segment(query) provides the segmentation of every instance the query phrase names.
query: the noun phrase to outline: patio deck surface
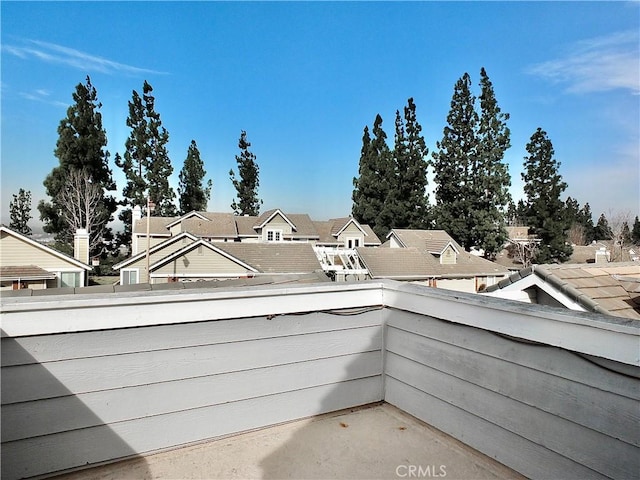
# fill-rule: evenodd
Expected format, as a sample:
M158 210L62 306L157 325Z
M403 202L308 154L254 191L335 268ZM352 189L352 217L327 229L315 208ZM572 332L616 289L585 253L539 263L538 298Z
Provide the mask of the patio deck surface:
M489 479L521 479L525 477L387 403L368 406L335 412L171 450L59 476L57 480L164 479L369 479L437 478L472 480Z

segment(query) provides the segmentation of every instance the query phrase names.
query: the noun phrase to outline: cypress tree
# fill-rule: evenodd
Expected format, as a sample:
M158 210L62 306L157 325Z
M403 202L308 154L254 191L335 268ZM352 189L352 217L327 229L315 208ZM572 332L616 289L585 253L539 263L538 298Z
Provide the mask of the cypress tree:
M567 231L569 227L564 210L564 204L559 197L567 186L559 173L560 163L553 158L554 154L552 143L548 138L546 132L539 127L532 136L526 148L529 155L524 158L524 172L521 176L525 183L524 192L526 197L525 206L527 214L527 222L535 236L540 239L540 244L534 259L535 263L554 263L567 261L572 253L572 247L567 244Z
M197 211L206 211L212 187L212 182L210 179L206 184L202 184L207 173L204 169L204 163L201 159L195 140L192 140L182 169L179 175L179 185L178 190L179 196L180 214L184 214L194 210Z
M401 197L406 208L406 228L417 229L426 228L430 223L429 201L426 189L428 184L427 173L428 164L426 160L429 151L421 133L422 127L417 121L415 104L412 98L408 98L408 104L404 108L404 115L406 134L405 165L398 164L398 172Z
M392 154L387 143L387 135L382 126L383 121L381 116L377 115L374 123L373 130L374 137L371 144L372 148L371 152L374 161L376 176L376 182L371 188L371 194L369 198L373 200L373 204L376 211L376 219L374 223L374 231L380 239L384 239L393 226L392 220L385 215L385 206L389 199L390 192L394 186L396 173Z
M631 232L631 238L632 242L636 245L640 244L640 220L638 216L636 216L633 225Z
M475 98L471 91L471 78L466 72L455 84L449 113L447 117L447 124L444 128L442 140L436 143L437 151L433 153L434 180L437 185L435 190L436 204L434 211L434 216L437 227L446 231L467 250L474 245L472 212L473 212L476 192L472 180L472 171L477 162L478 146L477 132L478 128L478 116L474 108Z
M589 203L587 202L580 210L578 217L580 223L584 228L585 239L585 243L591 243L594 239L594 227L593 218Z
M236 215L246 215L257 216L263 201L258 197L259 177L259 167L256 161L256 156L248 150L251 145L247 140L245 131L241 131L241 134L238 145L241 151L240 155L235 157L238 167L238 173L240 178L236 179L233 169L229 172L230 178L237 192L237 196L238 202L234 199L231 207Z
M20 188L17 194L13 195L9 205L10 215L10 222L9 227L15 231L24 235L32 235L32 230L28 224L29 220L32 218L31 213L31 192Z
M96 89L87 75L85 84L78 84L72 96L74 103L68 108L66 117L61 120L58 129L59 136L54 154L60 162L43 181L47 195L51 198L51 202L40 201L38 208L45 232L55 234L56 241L63 245L71 246L75 230L65 219L64 211L67 206L59 198L66 186L72 173L82 171L88 176L93 184L97 184L102 191L97 207L90 212L92 219L83 218L78 221L84 226L91 225L90 238L91 255L102 254L112 238L111 229L106 226L118 206L114 197L105 193L116 189L108 163L109 153L105 148L107 144L106 132L102 125L102 117L100 111L102 104L98 101Z
M494 259L496 255L503 247L508 238L504 218L505 210L511 199L509 189L511 181L507 165L502 162L506 151L510 146L510 132L506 124L510 114L502 113L497 103L492 83L483 67L480 73L481 77L480 114L478 127L477 142L478 147L475 167L472 173L476 202L475 206L470 212L470 216L473 220L472 231L472 241L474 245L483 250L486 258Z
M169 138L169 133L162 125L159 113L155 109L155 99L152 94L153 88L145 81L143 88L143 96L145 103L148 129L150 142L150 157L147 172L147 179L150 198L155 204L155 215L168 217L176 215L176 208L174 203L175 195L173 188L169 185L169 178L173 172L167 149L167 145Z
M613 232L609 225L608 221L604 213L602 213L599 218L597 223L594 229L594 240L608 240L613 238Z
M378 190L376 187L378 183L377 172L375 161L376 160L372 153L371 139L368 126L365 126L363 132L361 153L359 163L359 176L353 178L353 183L354 189L352 195L352 215L358 222L367 224L375 230L376 222L376 218L379 213L381 204L376 205L375 197Z
M352 214L357 221L369 225L379 238L383 239L391 228L391 220L385 217L385 203L388 199L390 190L395 181L395 172L393 164L392 154L387 144L387 136L382 126L383 118L378 114L375 119L372 132L374 137L370 137L368 125L364 128L359 168L359 177L353 179L354 189L352 196L353 201Z
M384 176L385 180L386 194L378 219L378 228L386 234L393 228L408 228L409 217L406 208L409 187L406 183L406 177L400 173L400 168L406 168L408 164L408 156L407 141L404 122L398 109L395 118L394 149L390 152L389 161Z
M168 181L173 170L166 146L169 138L169 133L163 126L159 115L155 110L155 98L152 94L153 88L146 80L143 85L143 93L142 97L134 89L132 99L128 102L129 114L126 122L131 131L125 143L125 152L123 157L116 155L115 162L123 171L127 180L123 191L121 205L129 207L139 205L146 213L147 197L156 204L154 215L161 216L172 216L176 214L176 209L174 204L175 194ZM131 208L126 208L118 215L124 226L124 231L119 237L119 243L129 245L131 238Z
M624 221L623 223L621 235L621 242L622 246L628 245L632 243L632 237L630 228L627 221Z

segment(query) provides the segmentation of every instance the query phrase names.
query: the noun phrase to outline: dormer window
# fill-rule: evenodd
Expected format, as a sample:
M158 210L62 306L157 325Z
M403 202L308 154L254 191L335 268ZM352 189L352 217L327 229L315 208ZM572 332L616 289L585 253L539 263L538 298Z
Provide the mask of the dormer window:
M457 256L456 252L453 247L450 245L445 248L440 257L440 263L443 264L456 264L457 262Z
M278 242L282 241L282 230L278 229L268 229L266 233L266 237L268 242Z
M345 240L345 244L346 248L351 249L361 246L361 238L359 237L347 237Z

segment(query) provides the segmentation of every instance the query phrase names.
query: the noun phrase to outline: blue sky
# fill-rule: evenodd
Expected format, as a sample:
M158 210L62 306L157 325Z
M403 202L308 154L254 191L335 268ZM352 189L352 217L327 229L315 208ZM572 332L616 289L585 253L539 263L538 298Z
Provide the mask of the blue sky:
M98 92L112 160L116 152L123 153L127 134L126 120L132 89L140 92L145 78L154 88L156 108L170 135L169 152L174 168L174 189L191 140L195 138L214 187L208 210L228 212L235 193L227 172L234 167L240 130L246 130L260 168L260 194L265 209L278 207L289 213L308 213L317 221L351 213L352 178L357 175L363 128L379 113L392 142L395 111L413 97L430 152L442 137L455 81L468 71L478 94L479 71L485 66L502 110L510 114L511 146L506 155L516 200L522 196L521 171L526 144L538 126L544 129L552 141L563 178L569 186L565 194L591 204L595 221L600 213L628 211L632 216L640 213L640 2L249 2L1 2L1 203L2 223L8 223L9 200L21 187L33 191L33 226L38 226L36 205L45 195L42 181L58 162L53 155L60 120L65 117L75 86L89 75ZM125 181L121 171L112 164L120 194Z

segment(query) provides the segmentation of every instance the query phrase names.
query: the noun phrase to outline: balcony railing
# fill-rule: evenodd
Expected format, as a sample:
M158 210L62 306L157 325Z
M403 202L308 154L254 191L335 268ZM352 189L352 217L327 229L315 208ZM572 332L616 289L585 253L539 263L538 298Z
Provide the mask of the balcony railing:
M386 401L530 478L634 478L640 470L640 322L384 281L347 284L288 285L230 289L201 289L11 298L2 299L2 478L12 479L48 475L135 456L368 403Z

